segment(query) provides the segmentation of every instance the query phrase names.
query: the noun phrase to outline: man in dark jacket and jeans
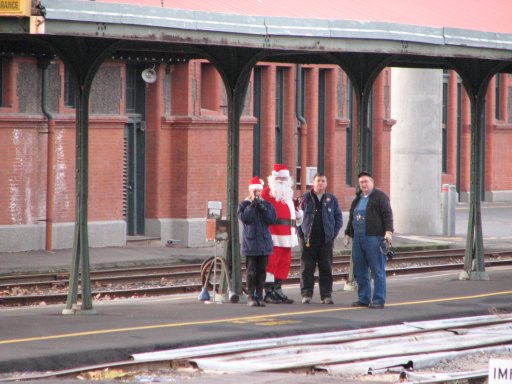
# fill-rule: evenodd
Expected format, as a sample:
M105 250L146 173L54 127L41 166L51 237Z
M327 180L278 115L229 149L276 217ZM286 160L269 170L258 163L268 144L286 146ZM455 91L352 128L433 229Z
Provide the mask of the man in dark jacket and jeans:
M241 247L242 255L246 256L246 281L248 293L248 306L265 306L265 302L263 299L263 290L265 282L268 259L268 255L272 253L273 247L273 242L268 225L276 223L276 213L272 204L259 197L263 188L263 181L256 176L251 179L249 186L249 196L239 204L237 214L239 219L243 224L242 246Z
M386 256L384 250L387 249L386 244L391 245L393 229L393 214L388 196L380 190L375 188L373 179L368 172L364 171L358 174L359 191L351 205L348 224L345 232L344 243L346 247L353 238L352 255L354 274L358 289L358 301L351 304L355 307L384 308L386 297ZM369 269L373 275L374 281L374 290L372 296Z
M314 281L314 274L317 264L319 273L319 286L321 303L333 305L332 294L333 283L332 272L333 247L334 241L342 227L343 222L341 210L336 197L330 193L326 192L327 180L325 174L317 173L314 177L312 190L305 193L301 204L303 212L303 221L298 230L298 234L302 241L301 272L301 287L302 303L306 304L310 303L313 295Z

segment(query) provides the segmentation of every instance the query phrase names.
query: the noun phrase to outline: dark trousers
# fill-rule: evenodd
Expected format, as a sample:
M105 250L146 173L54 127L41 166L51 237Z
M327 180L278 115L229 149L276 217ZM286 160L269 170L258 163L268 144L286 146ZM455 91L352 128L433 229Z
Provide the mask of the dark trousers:
M311 241L308 248L302 238L301 274L301 293L302 297L312 297L314 288L314 274L317 266L318 266L319 276L319 286L321 300L327 297L331 297L333 284L332 270L333 248L333 240L327 243Z
M261 255L257 256L246 256L246 280L247 288L249 299L256 298L262 300L263 298L263 290L265 282L268 259L268 255Z

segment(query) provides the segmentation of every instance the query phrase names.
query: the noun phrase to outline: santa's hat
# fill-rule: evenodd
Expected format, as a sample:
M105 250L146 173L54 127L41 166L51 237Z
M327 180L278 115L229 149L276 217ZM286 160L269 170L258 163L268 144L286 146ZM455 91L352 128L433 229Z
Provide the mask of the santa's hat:
M281 164L275 164L272 172L272 176L277 177L284 177L288 178L291 176L287 167Z
M249 190L263 190L264 181L258 178L260 177L257 176L255 176L250 180L249 185Z

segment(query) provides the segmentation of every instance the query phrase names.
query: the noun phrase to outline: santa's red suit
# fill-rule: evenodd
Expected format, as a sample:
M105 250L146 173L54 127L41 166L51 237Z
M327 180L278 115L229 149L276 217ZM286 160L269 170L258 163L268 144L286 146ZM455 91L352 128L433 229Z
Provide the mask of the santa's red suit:
M268 186L261 192L261 197L271 203L275 209L278 223L269 226L273 241L273 253L269 256L267 268L267 272L273 274L276 279L283 280L287 279L291 263L292 247L298 245L298 241L295 226L300 224L303 216L297 217L296 211L293 200L287 202L277 201L272 195Z

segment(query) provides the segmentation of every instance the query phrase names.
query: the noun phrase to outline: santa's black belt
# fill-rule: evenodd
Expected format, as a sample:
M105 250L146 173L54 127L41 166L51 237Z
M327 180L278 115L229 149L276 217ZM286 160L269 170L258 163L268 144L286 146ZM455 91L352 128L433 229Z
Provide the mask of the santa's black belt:
M295 226L296 226L296 221L294 218L293 220L287 219L277 219L276 224L280 225Z

